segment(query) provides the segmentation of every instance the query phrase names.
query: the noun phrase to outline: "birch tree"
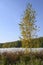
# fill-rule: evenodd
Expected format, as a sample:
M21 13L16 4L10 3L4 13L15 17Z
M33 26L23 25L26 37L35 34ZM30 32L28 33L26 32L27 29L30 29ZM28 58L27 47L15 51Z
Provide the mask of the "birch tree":
M22 47L26 48L31 47L33 47L33 44L31 42L32 39L36 37L36 33L38 29L36 23L35 24L36 20L36 11L33 9L31 4L28 4L25 11L24 12L23 16L19 25L21 32L21 37L20 38L22 42Z

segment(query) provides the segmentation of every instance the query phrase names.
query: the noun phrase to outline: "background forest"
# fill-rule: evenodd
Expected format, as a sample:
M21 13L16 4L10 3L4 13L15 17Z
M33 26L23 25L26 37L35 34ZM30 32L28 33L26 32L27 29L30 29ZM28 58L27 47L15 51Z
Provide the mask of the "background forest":
M0 43L0 48L13 48L11 47L15 48L19 47L17 48L22 47L21 41L19 40L17 41L12 42ZM43 48L43 37L39 37L41 38L36 38L31 41L31 42L33 46L32 45L32 49L33 47L36 48L38 44L39 46L39 48ZM35 47L34 46L35 44Z

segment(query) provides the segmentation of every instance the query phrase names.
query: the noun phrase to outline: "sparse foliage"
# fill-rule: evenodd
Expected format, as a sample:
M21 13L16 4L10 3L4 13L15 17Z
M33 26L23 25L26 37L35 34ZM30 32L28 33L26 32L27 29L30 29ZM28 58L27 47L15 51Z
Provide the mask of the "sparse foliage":
M35 24L36 20L36 13L33 9L31 4L28 4L28 5L25 11L21 21L19 25L20 26L21 34L22 47L27 47L25 48L32 47L33 46L31 42L33 38L35 38L37 36L36 33L38 29L36 23Z

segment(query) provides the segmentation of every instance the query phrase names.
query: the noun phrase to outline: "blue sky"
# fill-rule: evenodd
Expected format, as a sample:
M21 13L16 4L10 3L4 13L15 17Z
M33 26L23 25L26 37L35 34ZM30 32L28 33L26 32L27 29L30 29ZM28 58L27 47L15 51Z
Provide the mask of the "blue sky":
M18 40L21 34L20 33L19 25L18 24L20 23L20 19L25 9L27 4L30 3L31 3L33 8L36 10L37 14L36 18L37 22L37 24L40 28L40 31L37 33L39 37L43 36L43 0L0 0L0 43L5 42L15 41Z

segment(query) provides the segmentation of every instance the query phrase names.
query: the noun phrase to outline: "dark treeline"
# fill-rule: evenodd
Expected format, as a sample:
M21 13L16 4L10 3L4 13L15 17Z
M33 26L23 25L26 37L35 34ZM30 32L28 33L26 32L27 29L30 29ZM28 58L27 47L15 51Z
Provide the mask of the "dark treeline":
M20 40L17 41L4 43L0 43L0 48L6 48L17 47L15 48L19 47L22 47L22 44ZM36 45L39 45L39 49L40 47L43 48L43 37L38 38L32 39L31 44L32 42L33 47L32 45L32 48L36 48ZM35 45L35 46L34 47L34 45Z

